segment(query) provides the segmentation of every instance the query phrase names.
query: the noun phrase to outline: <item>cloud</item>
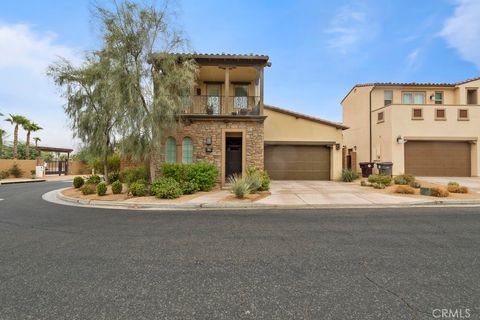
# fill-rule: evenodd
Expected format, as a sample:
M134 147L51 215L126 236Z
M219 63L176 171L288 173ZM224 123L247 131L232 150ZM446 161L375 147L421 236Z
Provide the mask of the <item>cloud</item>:
M421 53L421 49L420 48L416 48L410 52L407 57L407 65L408 69L412 70L416 70L420 67L420 63L419 58Z
M74 61L79 61L78 50L57 43L57 35L51 32L37 32L31 26L24 24L8 24L0 23L0 84L0 111L5 114L21 114L38 123L45 129L37 133L46 145L70 146L74 145L62 108L64 102L51 80L46 75L47 66L61 56ZM2 128L11 131L11 127L3 121L1 121ZM24 139L23 134L19 138Z
M360 45L370 41L375 38L377 31L377 27L370 17L365 8L361 8L350 5L345 5L338 10L336 14L330 22L329 26L325 32L331 36L327 43L327 47L344 55L348 54L355 50Z
M455 48L459 53L462 58L475 64L478 69L480 69L480 1L476 0L456 0L456 7L453 16L447 19L440 34L445 38L449 46Z

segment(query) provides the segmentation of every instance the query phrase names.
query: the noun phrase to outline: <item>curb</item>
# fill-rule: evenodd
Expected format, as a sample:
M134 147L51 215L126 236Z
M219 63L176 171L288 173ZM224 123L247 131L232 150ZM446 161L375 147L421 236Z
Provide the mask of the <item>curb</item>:
M324 205L272 205L252 203L160 203L130 202L107 201L97 200L87 200L70 197L63 195L62 191L69 188L61 188L48 193L54 193L54 198L58 200L56 203L66 205L70 204L75 206L88 207L119 209L135 209L139 210L146 209L169 210L201 210L212 209L217 210L240 209L330 209L373 208L410 208L430 206L480 206L480 200L460 201L454 201L437 200L418 202L414 202L399 204L373 204L351 205L338 204ZM47 201L51 201L47 197L43 197Z
M32 180L27 180L11 181L1 182L0 180L0 185L20 184L31 183L45 182L47 180L43 179L30 179Z

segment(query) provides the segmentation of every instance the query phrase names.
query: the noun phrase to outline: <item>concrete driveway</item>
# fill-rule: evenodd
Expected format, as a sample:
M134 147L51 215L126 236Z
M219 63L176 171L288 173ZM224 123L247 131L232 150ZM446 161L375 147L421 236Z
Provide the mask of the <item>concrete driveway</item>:
M334 181L272 181L270 190L272 195L256 202L259 203L273 205L360 205L383 204L402 204L422 202L422 200L373 192L369 188L361 187L358 182L349 183Z
M467 187L472 191L476 192L480 192L480 177L415 177L419 180L425 181L437 184L446 185L450 182L455 182L459 183L459 184Z

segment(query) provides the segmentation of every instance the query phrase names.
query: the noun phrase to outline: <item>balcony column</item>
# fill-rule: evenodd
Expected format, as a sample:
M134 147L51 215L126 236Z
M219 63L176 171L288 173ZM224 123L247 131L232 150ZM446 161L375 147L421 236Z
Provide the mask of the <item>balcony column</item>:
M229 73L230 69L229 67L225 67L225 75L224 80L225 90L224 97L224 101L222 104L223 107L224 105L225 110L222 110L221 114L228 114L229 110L229 106L230 86L230 78Z
M263 115L264 107L264 67L262 66L259 71L260 73L260 115Z

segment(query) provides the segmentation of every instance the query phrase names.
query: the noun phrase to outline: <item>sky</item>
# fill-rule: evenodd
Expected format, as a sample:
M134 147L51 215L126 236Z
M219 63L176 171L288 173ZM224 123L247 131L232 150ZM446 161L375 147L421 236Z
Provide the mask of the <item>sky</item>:
M338 0L334 1L280 0L177 0L176 23L182 27L190 40L192 49L199 53L268 54L273 65L265 71L265 103L341 123L341 100L354 84L373 82L455 82L480 75L480 0ZM63 111L65 101L45 72L48 65L61 57L80 62L85 52L97 48L99 36L90 21L90 0L20 0L14 1L0 0L0 113L22 114L45 128L37 134L42 140L42 145L60 147L78 147ZM8 123L0 120L0 127L8 131L12 139L13 127ZM20 140L26 135L20 132Z

